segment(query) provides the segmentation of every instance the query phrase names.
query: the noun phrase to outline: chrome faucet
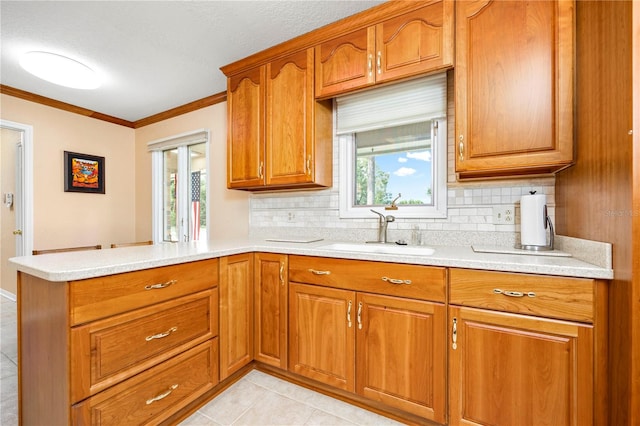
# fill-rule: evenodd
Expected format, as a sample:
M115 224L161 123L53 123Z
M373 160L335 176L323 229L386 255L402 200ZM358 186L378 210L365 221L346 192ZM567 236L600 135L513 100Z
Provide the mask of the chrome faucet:
M395 221L395 217L391 215L386 216L372 209L370 210L379 216L378 240L373 242L380 243L387 243L387 235L388 223Z

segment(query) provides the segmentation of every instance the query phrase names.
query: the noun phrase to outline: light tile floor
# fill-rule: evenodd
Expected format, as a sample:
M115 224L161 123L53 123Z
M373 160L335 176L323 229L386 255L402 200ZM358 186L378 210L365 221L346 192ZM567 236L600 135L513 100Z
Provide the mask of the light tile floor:
M389 426L401 424L392 420L335 399L254 370L249 373L187 419L180 425L187 426L249 425L374 425ZM17 370L16 303L0 295L0 426L18 426L17 409Z

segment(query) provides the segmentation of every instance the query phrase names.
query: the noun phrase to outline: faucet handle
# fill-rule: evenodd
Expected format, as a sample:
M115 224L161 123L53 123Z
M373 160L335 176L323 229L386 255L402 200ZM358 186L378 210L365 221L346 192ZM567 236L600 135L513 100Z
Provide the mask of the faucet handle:
M398 210L398 208L396 204L396 201L402 196L401 193L398 193L398 196L394 199L392 201L390 205L389 206L385 206L385 210Z

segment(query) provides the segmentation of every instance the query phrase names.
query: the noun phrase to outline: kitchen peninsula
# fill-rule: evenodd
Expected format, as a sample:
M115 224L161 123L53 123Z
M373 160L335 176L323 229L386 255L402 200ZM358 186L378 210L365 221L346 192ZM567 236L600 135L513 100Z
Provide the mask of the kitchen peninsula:
M305 244L251 239L211 243L161 244L77 253L12 258L19 272L19 371L20 411L23 424L71 424L176 423L254 367L410 423L458 424L467 417L480 418L482 423L517 422L529 415L570 424L595 424L604 414L596 395L606 389L606 286L611 278L610 245L558 237L559 248L581 246L588 253L600 252L602 264L583 261L579 253L564 257L477 253L470 247L433 246L432 255L374 253L357 250L357 245L324 240ZM513 405L525 394L532 414L499 409L483 412L470 401L482 402L488 378L510 390L500 396ZM551 378L541 369L515 380L495 375L496 362L518 363L529 362L538 357L539 368L553 368ZM327 364L326 346L313 339L330 339L346 352ZM472 354L478 351L495 351L495 359L483 360ZM554 404L529 399L532 392L553 400ZM484 373L463 373L470 368Z

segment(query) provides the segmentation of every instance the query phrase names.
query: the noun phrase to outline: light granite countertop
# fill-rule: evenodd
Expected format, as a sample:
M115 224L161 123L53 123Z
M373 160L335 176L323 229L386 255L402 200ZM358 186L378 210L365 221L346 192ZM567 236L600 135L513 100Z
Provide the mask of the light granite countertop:
M475 252L471 246L431 246L434 250L433 254L424 255L371 253L354 251L334 250L325 246L341 242L324 240L307 243L295 242L275 242L262 239L241 239L216 242L167 243L146 246L140 246L18 257L9 260L18 270L43 279L56 282L84 279L201 260L249 252L263 252L414 264L423 265L538 274L601 279L612 279L614 274L611 265L611 248L610 244L560 237L560 249L570 252L572 257L560 257L516 254L482 253Z

